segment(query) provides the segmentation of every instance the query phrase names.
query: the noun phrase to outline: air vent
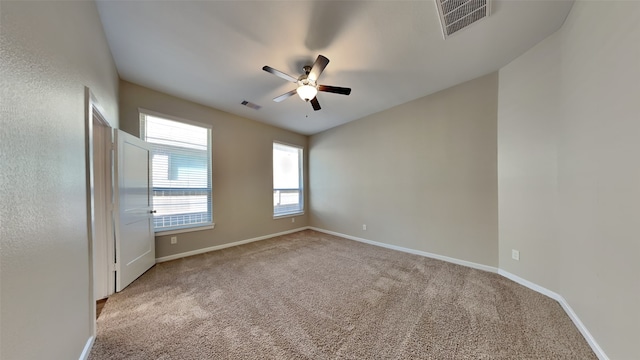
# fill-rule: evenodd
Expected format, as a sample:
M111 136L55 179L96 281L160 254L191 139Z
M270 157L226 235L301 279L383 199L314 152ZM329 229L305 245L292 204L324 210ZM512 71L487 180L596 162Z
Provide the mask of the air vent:
M262 107L258 105L250 102L246 100L244 100L240 103L243 105L255 110L258 110Z
M490 15L490 0L435 0L438 10L445 38L477 21Z

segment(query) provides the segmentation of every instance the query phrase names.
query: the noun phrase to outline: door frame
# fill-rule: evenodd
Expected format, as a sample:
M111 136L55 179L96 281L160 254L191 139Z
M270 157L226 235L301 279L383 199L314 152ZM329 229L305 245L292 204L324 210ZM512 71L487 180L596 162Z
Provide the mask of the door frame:
M112 273L116 270L113 265L115 260L113 245L115 233L113 218L114 191L113 174L113 130L98 110L93 108L93 164L92 168L94 175L93 182L94 210L94 232L93 236L94 254L94 295L96 300L104 299L114 293L115 285L115 277Z
M104 127L108 135L106 140L112 144L113 138L112 134L113 128L107 119L103 108L89 87L85 87L85 155L86 177L87 219L89 278L89 315L92 343L96 335L96 312L95 277L106 272L110 272L112 266L108 265L105 269L95 269L97 256L103 256L107 257L107 264L112 263L108 259L115 259L110 254L114 253L114 243L108 239L113 239L113 163L111 154L113 150L104 152L106 164L112 164L104 168L112 168L106 172L105 187L106 193L105 199L111 199L102 204L96 203L95 189L94 150L95 152L94 121ZM107 235L102 240L107 242L107 253L101 250L104 246L98 246L96 234L95 210L99 205L106 215ZM109 275L108 288L108 296L115 292L115 276L112 280Z

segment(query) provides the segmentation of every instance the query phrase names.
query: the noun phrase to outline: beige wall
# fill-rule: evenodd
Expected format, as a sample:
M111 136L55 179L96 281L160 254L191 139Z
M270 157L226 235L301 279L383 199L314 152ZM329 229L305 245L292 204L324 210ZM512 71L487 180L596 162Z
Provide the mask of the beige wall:
M213 143L213 205L215 229L178 234L178 244L170 245L170 236L161 236L156 238L156 256L160 258L180 253L253 238L307 226L307 215L297 216L294 224L290 218L273 219L272 156L272 141L279 141L304 147L307 154L307 136L301 135L167 95L121 80L120 87L120 109L121 129L139 137L139 108L212 125Z
M640 3L620 1L577 1L563 28L500 71L498 128L500 268L561 294L568 302L610 359L637 359L640 334L640 260L640 164ZM519 249L521 257L519 263L510 259L511 249Z
M498 266L496 125L498 75L494 73L312 136L310 142L310 174L311 226L379 242L451 257L494 267ZM362 224L367 224L367 231L362 230Z
M102 29L95 4L87 1L49 2L1 1L0 36L1 121L0 130L0 237L1 241L0 356L3 360L24 359L78 359L91 334L95 315L91 313L92 289L90 285L85 185L85 86L90 87L105 110L107 119L116 127L118 120L117 90L118 78Z
M316 135L310 138L215 110L122 81L118 99L118 77L93 2L1 2L0 79L2 83L0 149L0 235L0 359L77 359L91 334L89 255L86 215L84 137L84 85L91 87L112 125L138 135L138 107L214 125L214 230L179 234L179 244L170 246L168 237L157 237L157 256L161 257L294 229L309 225L350 235L503 269L563 295L611 359L630 359L637 355L637 339L640 332L640 263L637 258L640 253L640 167L638 163L640 123L640 3L577 1L564 27L499 72L460 85ZM271 143L275 140L306 146L309 166L307 216L272 220ZM521 251L521 261L511 261L511 248Z

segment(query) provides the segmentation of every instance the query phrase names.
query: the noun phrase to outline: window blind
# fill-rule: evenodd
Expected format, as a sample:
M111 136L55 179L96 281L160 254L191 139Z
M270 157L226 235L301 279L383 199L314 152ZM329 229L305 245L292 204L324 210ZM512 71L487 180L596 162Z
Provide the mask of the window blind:
M158 116L141 113L141 138L150 144L152 149L152 180L154 211L154 227L156 232L202 226L212 224L211 131L209 127L163 118Z
M299 147L273 142L273 176L274 216L284 216L303 212L303 188L302 190L303 149Z

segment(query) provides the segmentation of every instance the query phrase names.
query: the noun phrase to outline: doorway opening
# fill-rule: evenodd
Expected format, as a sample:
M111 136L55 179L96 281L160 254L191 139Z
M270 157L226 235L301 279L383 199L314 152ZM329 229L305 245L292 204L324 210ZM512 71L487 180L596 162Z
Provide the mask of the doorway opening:
M113 130L100 105L90 89L85 87L85 143L87 214L88 248L90 283L89 291L91 328L94 337L96 332L95 321L98 307L102 307L95 301L105 299L115 292L115 274L111 271L113 267L114 251L113 200L114 187L113 176Z

